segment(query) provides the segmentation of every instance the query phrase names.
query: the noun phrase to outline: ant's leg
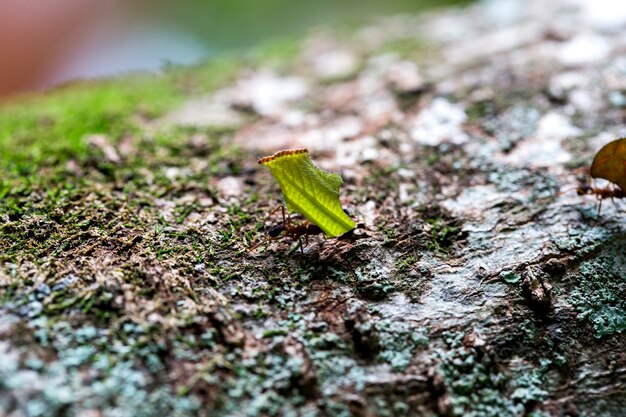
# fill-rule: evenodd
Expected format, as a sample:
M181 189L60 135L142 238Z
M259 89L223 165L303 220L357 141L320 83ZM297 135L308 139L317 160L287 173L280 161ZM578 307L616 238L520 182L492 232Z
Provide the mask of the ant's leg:
M287 217L285 214L285 207L283 206L281 206L282 210L282 215L283 223L287 229L291 227L291 225L290 213L287 213Z
M298 238L299 241L301 253L304 254L303 245L303 243L301 237Z
M266 223L271 216L279 210L277 209L283 208L283 210L284 212L284 208L281 206L277 206L275 209L270 212L266 218L265 217L264 223ZM284 217L284 213L283 213L283 217Z
M278 238L267 238L249 248L247 251L248 255L250 253L259 247L269 242L276 240L278 240Z
M599 200L597 214L597 219L599 219L601 210L602 203L602 199L601 198L597 199Z

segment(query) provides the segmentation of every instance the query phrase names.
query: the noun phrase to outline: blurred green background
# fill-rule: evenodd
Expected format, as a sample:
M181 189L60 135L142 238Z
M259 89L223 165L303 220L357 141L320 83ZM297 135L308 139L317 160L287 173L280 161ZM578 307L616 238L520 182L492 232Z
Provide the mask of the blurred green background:
M319 0L312 1L276 0L216 0L212 1L190 0L183 6L170 1L162 3L163 15L173 19L202 39L213 49L220 50L249 47L270 38L297 35L313 25L347 23L361 23L374 16L391 15L401 13L417 13L431 8L470 3L468 0Z
M314 1L272 0L189 0L182 2L167 0L131 0L123 2L105 2L93 0L50 0L37 5L19 0L2 0L0 4L0 56L12 57L0 63L0 97L22 91L42 90L71 80L107 77L134 71L157 71L167 64L188 65L226 52L249 49L273 39L297 40L313 26L358 25L380 16L404 13L414 14L433 8L468 3L468 0L318 0Z

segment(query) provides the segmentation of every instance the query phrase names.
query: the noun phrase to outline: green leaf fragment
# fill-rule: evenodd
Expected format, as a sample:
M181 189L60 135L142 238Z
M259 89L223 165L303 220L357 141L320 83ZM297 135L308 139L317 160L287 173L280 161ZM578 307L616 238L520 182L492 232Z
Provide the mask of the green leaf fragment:
M315 224L329 237L335 237L354 229L355 224L342 209L339 199L339 189L343 181L339 174L328 172L317 167L313 163L306 149L298 149L281 151L271 156L259 159L259 163L267 166L279 184L285 200L287 208L292 211L302 214L306 219Z

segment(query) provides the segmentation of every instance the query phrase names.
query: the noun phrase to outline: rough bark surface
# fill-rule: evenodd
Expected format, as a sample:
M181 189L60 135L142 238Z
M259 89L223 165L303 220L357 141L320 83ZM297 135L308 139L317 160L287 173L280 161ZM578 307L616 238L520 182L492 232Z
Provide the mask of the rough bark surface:
M617 3L605 17L598 1L545 1L492 1L463 9L385 19L353 31L319 30L307 37L293 52L246 59L230 67L230 75L208 87L204 77L216 67L179 71L151 83L172 83L186 100L151 114L138 105L125 129L93 128L80 150L38 160L25 174L24 165L5 164L0 217L0 414L14 416L294 415L327 416L499 416L626 415L626 236L622 201L604 203L599 217L594 196L578 196L574 189L589 180L585 170L601 145L626 134L626 10ZM317 164L343 174L342 204L359 225L353 234L328 241L314 235L302 252L294 241L284 239L249 248L266 238L266 227L280 222L280 215L262 221L280 202L278 186L255 159L278 149L307 146ZM86 85L67 88L69 96L93 87ZM71 108L59 114L73 124Z

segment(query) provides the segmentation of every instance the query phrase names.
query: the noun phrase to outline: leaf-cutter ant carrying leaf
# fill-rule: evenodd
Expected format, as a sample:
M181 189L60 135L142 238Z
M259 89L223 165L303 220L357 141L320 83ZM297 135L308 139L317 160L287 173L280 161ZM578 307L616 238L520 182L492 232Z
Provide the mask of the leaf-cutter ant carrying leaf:
M626 138L622 138L613 141L601 148L595 156L592 163L590 172L591 178L602 178L612 182L620 187L622 191L626 190Z
M279 209L281 209L283 221L276 225L274 225L266 229L269 238L258 243L249 249L248 252L251 252L260 246L273 240L278 240L284 237L288 237L294 240L298 240L301 252L303 252L303 246L302 238L304 237L306 246L308 243L308 236L322 234L323 232L318 226L308 221L293 224L289 215L285 216L285 208L282 206L277 206L267 217L264 223Z
M626 198L626 138L620 138L609 143L598 151L593 160L590 171L591 178L600 178L605 179L617 185L617 188L599 188L586 185L577 188L577 195L594 194L599 201L598 208L598 217L599 215L603 199Z
M259 159L258 163L267 166L279 185L281 189L287 209L300 214L308 221L294 226L288 217L286 218L283 206L283 222L281 226L276 226L270 230L270 237L283 235L298 239L310 235L323 233L328 237L335 237L355 229L355 224L342 209L339 199L339 189L343 181L340 175L323 170L314 165L306 148L279 151L272 155Z
M259 159L258 163L267 166L279 184L288 210L294 211L304 216L307 220L316 225L324 232L327 237L335 237L354 229L355 224L343 210L339 201L339 189L343 181L339 174L328 172L317 167L313 164L306 148L279 151L273 155Z

